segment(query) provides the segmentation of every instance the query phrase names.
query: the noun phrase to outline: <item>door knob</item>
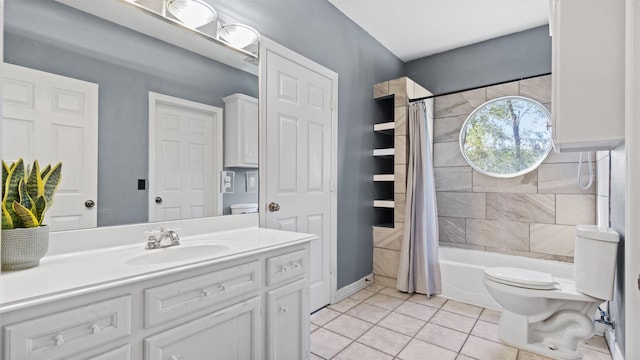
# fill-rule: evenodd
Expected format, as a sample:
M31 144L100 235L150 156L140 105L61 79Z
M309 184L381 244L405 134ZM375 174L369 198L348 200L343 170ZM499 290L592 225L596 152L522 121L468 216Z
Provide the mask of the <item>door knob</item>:
M163 200L161 197L156 197L155 199L155 203L160 204L164 201Z
M280 205L276 203L272 202L268 205L268 210L271 212L276 212L280 210Z
M84 204L85 206L85 207L89 208L93 208L95 206L95 202L92 200L86 200Z

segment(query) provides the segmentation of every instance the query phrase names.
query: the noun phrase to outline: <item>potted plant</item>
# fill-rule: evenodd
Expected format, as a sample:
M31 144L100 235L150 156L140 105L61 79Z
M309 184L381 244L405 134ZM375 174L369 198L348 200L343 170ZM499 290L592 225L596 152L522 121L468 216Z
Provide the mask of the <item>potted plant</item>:
M41 170L38 161L34 161L33 166L25 168L24 161L20 158L9 166L2 160L2 201L1 205L2 213L1 252L2 270L19 270L38 266L41 258L45 255L48 249L49 229L43 223L46 211L50 208L53 203L55 193L60 183L61 177L61 162L54 166L48 165Z

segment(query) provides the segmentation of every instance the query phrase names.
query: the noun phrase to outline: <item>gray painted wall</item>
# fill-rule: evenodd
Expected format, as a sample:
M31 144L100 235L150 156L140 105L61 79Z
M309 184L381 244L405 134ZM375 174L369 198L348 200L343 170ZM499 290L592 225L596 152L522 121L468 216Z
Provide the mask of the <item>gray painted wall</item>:
M624 272L625 260L624 262L625 226L625 199L626 195L625 190L626 177L625 164L626 159L625 150L625 146L623 143L611 151L610 158L611 167L610 176L610 227L620 234L620 243L618 251L614 298L610 305L611 320L615 322L615 332L616 342L624 356L625 344L625 322L624 285L625 277Z
M402 76L403 63L363 30L348 19L326 0L284 1L262 1L239 0L222 2L216 9L220 12L255 27L264 35L339 74L338 123L338 188L337 261L338 289L372 273L373 186L371 178L375 168L371 154L375 139L372 129L377 110L373 98L373 84Z
M149 192L137 190L137 179L146 179L148 171L148 90L219 107L224 107L222 97L238 92L257 97L258 88L257 77L195 54L51 1L26 2L19 0L10 0L5 2L5 61L11 63L99 84L98 194L97 205L99 226L147 222ZM236 188L236 193L223 196L227 214L229 204L257 202L257 193L244 193L244 170L239 170L235 175L243 181Z
M405 64L404 71L405 75L409 77L435 94L440 94L493 84L551 72L551 39L549 34L547 25L496 38L411 61Z

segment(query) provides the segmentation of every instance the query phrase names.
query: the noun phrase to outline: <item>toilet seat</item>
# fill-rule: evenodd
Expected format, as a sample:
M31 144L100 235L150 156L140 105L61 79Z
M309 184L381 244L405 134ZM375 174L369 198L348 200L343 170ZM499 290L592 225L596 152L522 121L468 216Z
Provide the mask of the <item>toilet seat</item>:
M506 267L495 267L485 269L485 277L496 282L507 285L530 289L541 290L552 290L556 289L556 283L554 280L552 275L548 273L525 269Z

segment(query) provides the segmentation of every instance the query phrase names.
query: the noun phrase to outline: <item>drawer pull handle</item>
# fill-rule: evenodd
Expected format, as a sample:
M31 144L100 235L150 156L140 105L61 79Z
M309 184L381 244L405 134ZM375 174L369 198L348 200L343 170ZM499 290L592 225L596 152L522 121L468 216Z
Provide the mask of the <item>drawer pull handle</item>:
M280 312L286 313L287 311L288 313L288 308L283 306L283 307L280 308Z
M222 291L226 291L228 288L228 286L226 284L222 284L221 287Z
M63 335L59 334L54 337L55 344L56 346L60 346L64 344L65 341Z
M201 295L201 297L207 297L209 295L209 291L205 290L202 290Z
M92 324L94 325L91 325L90 330L92 334L96 334L100 332L101 330L100 326L96 324Z
M295 269L300 268L300 264L298 263L293 264L288 266L282 266L280 272L287 272L291 269Z

